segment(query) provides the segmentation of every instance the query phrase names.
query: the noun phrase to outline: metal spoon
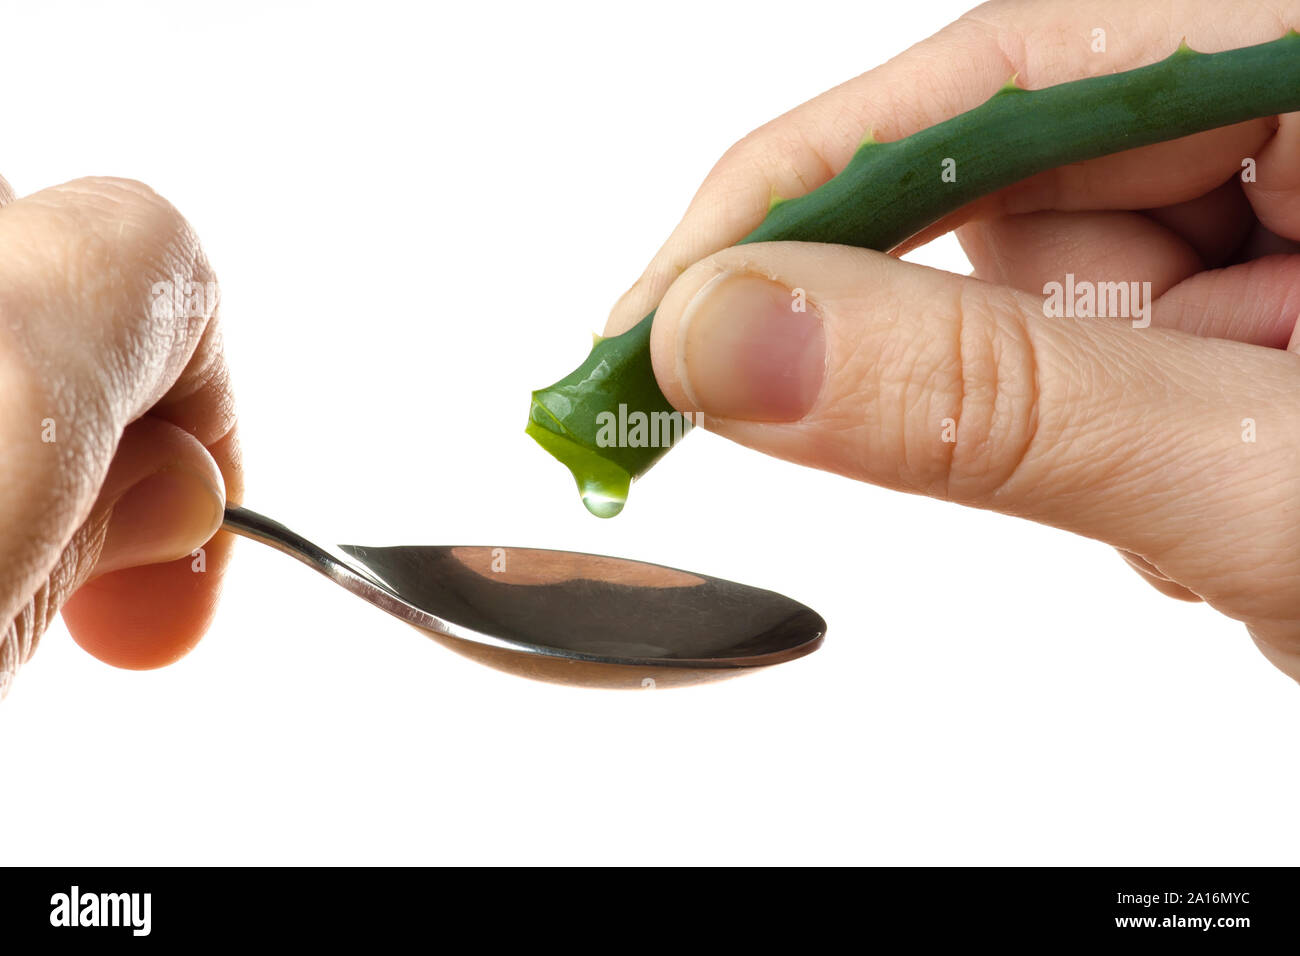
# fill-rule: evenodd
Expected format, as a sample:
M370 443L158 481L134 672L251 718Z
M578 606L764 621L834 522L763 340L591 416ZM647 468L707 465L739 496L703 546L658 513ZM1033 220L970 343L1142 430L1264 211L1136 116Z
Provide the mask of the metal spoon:
M821 645L826 627L824 620L809 608L783 595L712 577L632 560L571 552L508 547L446 546L365 547L345 545L329 548L316 545L276 521L244 508L228 507L223 528L293 556L371 604L416 627L453 650L496 668L541 680L605 687L662 687L715 680L804 656Z

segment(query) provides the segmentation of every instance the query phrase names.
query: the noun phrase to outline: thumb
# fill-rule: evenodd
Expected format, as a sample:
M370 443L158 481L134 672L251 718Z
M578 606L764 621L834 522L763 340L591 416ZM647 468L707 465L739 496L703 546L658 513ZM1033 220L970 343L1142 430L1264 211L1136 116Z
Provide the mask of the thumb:
M1300 597L1281 583L1300 577L1300 355L1223 340L1209 340L1128 320L1046 318L1040 297L903 262L867 250L816 244L774 243L737 246L697 263L672 284L658 310L652 334L653 367L666 396L680 410L702 413L707 428L768 454L889 487L1015 514L1103 540L1141 556L1169 577L1250 626L1257 637L1293 640L1300 651ZM1243 441L1243 420L1251 419L1253 441Z
M124 569L162 563L185 557L209 541L222 524L225 498L223 478L213 457L195 437L170 422L147 415L130 425L124 432L92 512L91 523L103 512L108 519L102 545L92 577Z
M95 627L92 591L104 575L117 571L127 574L150 570L145 566L187 557L210 540L222 521L225 500L221 473L209 452L191 434L164 420L147 415L125 429L102 486L88 516L66 545L50 542L52 566L45 581L0 633L0 698L5 694L14 674L33 651L45 622L61 608L73 638L86 650L108 663L123 667L156 666L183 653L173 651L165 660L156 648L176 641L141 641L144 613L113 628ZM171 592L155 590L140 593L139 602L175 603Z
M121 668L146 669L172 663L191 649L205 629L213 609L211 601L196 598L196 590L202 588L208 561L215 562L226 545L214 537L224 518L225 490L221 472L212 455L192 434L163 419L148 414L126 428L87 525L92 528L101 514L105 529L97 562L89 577L63 605L62 614L74 641L96 658Z

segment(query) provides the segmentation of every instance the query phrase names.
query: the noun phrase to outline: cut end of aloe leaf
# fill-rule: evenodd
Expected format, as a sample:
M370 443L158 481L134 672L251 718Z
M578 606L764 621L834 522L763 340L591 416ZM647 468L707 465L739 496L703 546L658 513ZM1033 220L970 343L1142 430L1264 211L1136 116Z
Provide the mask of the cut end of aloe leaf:
M567 435L564 427L545 404L540 401L538 392L534 392L526 432L545 450L568 468L574 478L583 502L589 512L597 517L612 518L623 510L630 489L631 475L623 468Z

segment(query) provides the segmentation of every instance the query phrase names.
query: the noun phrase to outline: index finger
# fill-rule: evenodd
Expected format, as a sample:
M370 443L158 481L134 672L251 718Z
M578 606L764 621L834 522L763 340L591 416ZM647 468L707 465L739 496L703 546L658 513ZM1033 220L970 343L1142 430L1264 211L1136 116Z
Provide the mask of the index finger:
M846 166L869 130L879 142L900 139L980 105L1014 74L1022 88L1037 89L1091 76L1134 69L1167 57L1184 38L1195 50L1215 52L1276 40L1300 20L1300 0L1290 0L1274 13L1252 17L1223 17L1223 4L1207 0L1136 5L1123 0L1102 0L1081 13L1073 3L993 3L978 8L888 62L817 97L754 131L731 148L709 174L680 222L636 284L616 303L606 327L606 336L627 330L653 309L676 277L691 264L742 239L766 217L772 195L790 198L812 191ZM1274 134L1276 121L1263 119L1051 170L971 204L923 234L928 239L973 218L1051 209L1140 209L1182 202L1213 189L1240 168L1242 156L1257 155ZM1092 30L1105 23L1105 50L1094 51Z

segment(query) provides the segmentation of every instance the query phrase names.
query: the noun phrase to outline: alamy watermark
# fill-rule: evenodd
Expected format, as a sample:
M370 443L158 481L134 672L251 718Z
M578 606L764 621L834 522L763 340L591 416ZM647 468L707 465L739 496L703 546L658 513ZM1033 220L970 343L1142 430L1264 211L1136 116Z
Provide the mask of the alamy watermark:
M616 412L607 410L597 414L596 419L597 428L596 447L645 448L667 448L679 441L690 428L703 424L703 412L658 411L649 413L639 410L629 411L626 403L620 403Z
M157 281L151 285L151 318L159 320L169 320L180 317L210 319L217 306L219 299L218 285L215 281L199 282L187 280L180 274L173 274L170 278Z
M50 925L56 927L116 927L131 928L133 936L148 936L151 931L151 893L98 893L84 892L74 884L68 893L56 893L51 898Z
M1152 298L1150 281L1114 282L1095 282L1087 280L1076 280L1073 273L1067 273L1064 282L1049 281L1043 286L1044 302L1044 315L1050 318L1130 318L1133 328L1146 328L1150 325Z

